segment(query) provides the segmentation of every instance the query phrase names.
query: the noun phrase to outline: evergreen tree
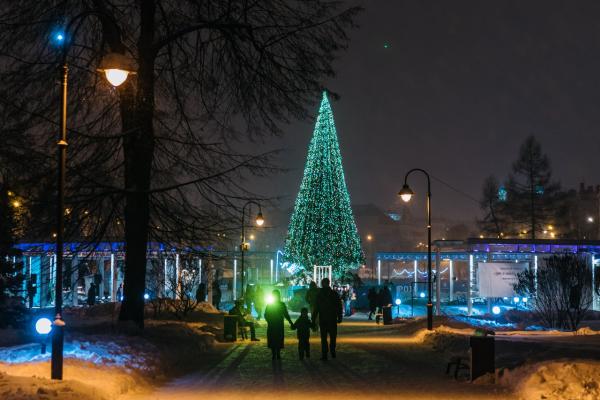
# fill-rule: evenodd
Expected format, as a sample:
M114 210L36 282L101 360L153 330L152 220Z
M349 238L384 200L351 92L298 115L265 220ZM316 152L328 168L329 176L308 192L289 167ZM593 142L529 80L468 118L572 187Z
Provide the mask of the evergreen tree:
M506 229L506 220L505 216L506 208L506 193L504 187L500 185L496 177L491 174L484 182L482 193L482 198L480 202L480 207L485 214L483 219L479 221L479 225L483 233L495 237L499 237L503 236Z
M308 156L303 178L289 227L285 250L284 260L299 267L299 274L311 274L313 266L332 266L333 275L338 279L347 271L363 263L364 258L359 237L352 212L349 195L346 187L340 151L332 111L326 94L324 92L312 139L309 147Z
M511 225L519 231L524 232L534 239L550 225L559 225L557 217L561 204L562 194L560 190L560 185L552 180L552 173L548 156L542 152L541 145L533 136L529 136L521 146L518 158L512 166L512 171L506 184L507 192L507 211L510 217Z
M0 183L0 316L0 328L8 326L18 326L22 324L27 311L24 303L25 299L23 295L24 285L23 265L21 261L21 256L20 251L14 247L14 236L16 228L15 219L14 204L11 204L9 193L4 183Z

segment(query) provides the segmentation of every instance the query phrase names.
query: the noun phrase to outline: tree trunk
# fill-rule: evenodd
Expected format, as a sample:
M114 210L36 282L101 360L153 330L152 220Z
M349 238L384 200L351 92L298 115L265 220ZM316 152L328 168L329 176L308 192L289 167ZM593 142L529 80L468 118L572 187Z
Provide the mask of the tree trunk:
M124 297L119 317L119 321L132 321L142 329L144 324L144 299L147 252L147 246L149 234L151 173L154 147L153 122L154 102L154 63L155 55L153 47L155 6L152 0L141 1L141 22L140 39L138 43L139 55L139 66L136 85L138 92L129 97L132 101L123 100L121 108L124 132L131 132L124 138L125 180L126 194L125 217L125 258Z

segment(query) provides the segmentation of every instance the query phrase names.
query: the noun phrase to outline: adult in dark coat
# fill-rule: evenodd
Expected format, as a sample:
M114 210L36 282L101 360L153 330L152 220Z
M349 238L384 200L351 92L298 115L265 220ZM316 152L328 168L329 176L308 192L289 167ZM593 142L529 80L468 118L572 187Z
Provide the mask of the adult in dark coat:
M385 307L392 304L393 301L391 292L388 286L384 286L383 290L382 299L382 306Z
M332 358L336 357L337 324L342 322L343 308L341 300L337 292L330 288L330 282L328 278L324 278L321 283L321 288L318 293L314 315L313 316L313 325L318 318L321 334L322 355L321 360L327 360L328 350ZM328 334L329 336L329 345L328 342Z
M368 289L367 297L369 305L369 312L368 319L372 321L372 315L376 313L377 305L377 301L378 295L376 289L372 287Z
M272 294L274 299L272 303L268 305L265 310L264 317L268 324L267 331L267 343L272 352L272 360L281 359L280 352L284 345L284 319L288 321L290 325L293 325L286 306L281 300L281 296L279 290L273 290Z
M92 282L89 287L87 294L87 303L89 306L93 306L95 304L96 290L96 285Z

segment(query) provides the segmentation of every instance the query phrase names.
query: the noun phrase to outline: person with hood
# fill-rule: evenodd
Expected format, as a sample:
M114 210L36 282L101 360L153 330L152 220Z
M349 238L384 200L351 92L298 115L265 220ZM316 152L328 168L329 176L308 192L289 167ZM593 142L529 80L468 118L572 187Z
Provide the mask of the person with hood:
M273 302L266 307L264 314L265 319L268 323L267 330L267 343L272 353L272 360L281 359L280 351L284 346L284 320L287 320L292 327L293 323L289 315L286 305L281 300L281 296L279 290L272 290Z
M312 320L313 326L318 318L321 337L322 356L321 360L326 361L328 357L328 351L332 358L336 358L336 350L337 324L342 322L343 310L342 302L337 292L331 289L329 278L324 278L321 282L321 288L317 295L315 311ZM328 341L328 334L329 336L329 344Z

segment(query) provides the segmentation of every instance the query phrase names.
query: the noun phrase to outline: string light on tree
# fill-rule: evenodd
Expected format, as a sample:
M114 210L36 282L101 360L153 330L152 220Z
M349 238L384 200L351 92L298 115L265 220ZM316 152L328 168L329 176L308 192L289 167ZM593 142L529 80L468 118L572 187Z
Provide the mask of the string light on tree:
M338 278L346 271L364 263L364 258L351 207L350 198L346 187L340 150L332 111L326 93L324 93L310 146L303 178L288 231L284 255L284 261L297 267L297 274L312 273L313 265L332 266L332 274Z

